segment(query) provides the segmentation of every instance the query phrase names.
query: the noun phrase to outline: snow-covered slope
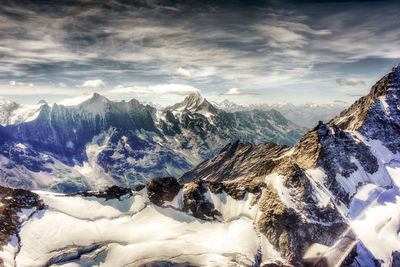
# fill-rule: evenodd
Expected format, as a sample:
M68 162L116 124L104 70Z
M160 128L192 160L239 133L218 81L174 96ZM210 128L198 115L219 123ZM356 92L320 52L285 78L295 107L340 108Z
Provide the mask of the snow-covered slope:
M162 263L166 266L179 263L185 266L231 266L245 266L258 265L262 261L266 262L283 260L265 237L259 234L253 224L258 212L257 206L250 203L251 195L239 202L228 195L208 193L209 198L222 212L219 220L201 220L184 211L183 204L187 199L184 193L188 190L183 188L162 204L157 206L149 200L147 188L137 191L128 191L124 189L113 188L104 194L92 193L64 195L36 191L45 208L31 210L29 219L18 222L19 231L3 238L9 241L0 254L4 260L4 266L143 266L161 266L151 264ZM165 192L171 189L167 186L161 189ZM22 212L18 218L23 218ZM14 251L8 247L15 247ZM17 240L13 239L16 234Z

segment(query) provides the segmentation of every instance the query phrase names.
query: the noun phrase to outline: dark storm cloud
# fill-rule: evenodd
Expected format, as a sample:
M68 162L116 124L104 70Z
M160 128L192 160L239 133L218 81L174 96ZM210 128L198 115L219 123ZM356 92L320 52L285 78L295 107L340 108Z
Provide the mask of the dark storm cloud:
M63 84L62 88L73 88L87 80L102 79L110 90L117 85L128 87L175 83L188 84L209 93L222 94L231 88L241 88L241 92L268 90L290 94L291 88L331 86L332 77L344 77L343 83L360 79L351 77L352 72L340 73L342 65L370 58L394 59L400 57L400 33L398 29L398 4L385 1L385 5L350 3L329 3L322 1L275 1L74 1L10 1L0 7L0 83L7 84L11 80L38 85Z

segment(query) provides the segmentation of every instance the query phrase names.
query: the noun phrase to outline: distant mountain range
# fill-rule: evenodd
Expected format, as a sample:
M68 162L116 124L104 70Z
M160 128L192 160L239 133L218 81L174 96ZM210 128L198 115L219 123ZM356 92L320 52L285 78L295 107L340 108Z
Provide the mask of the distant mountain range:
M72 192L93 189L101 189L114 184L131 187L146 183L156 176L179 176L204 160L212 157L228 143L239 139L256 144L274 142L285 145L295 144L306 130L291 122L275 110L265 111L260 110L228 112L217 108L197 93L187 96L184 101L161 110L140 103L136 100L116 102L96 93L92 93L50 105L43 101L35 106L20 105L4 99L0 107L1 121L4 126L0 128L1 136L0 152L2 159L0 163L1 176L0 181L2 185L17 187L45 189L60 192Z
M303 127L310 128L315 127L319 121L327 122L332 118L339 115L341 111L347 108L348 104L340 102L328 104L320 104L312 103L295 105L290 103L278 104L253 104L247 105L237 104L228 100L223 101L218 103L214 102L212 103L217 107L226 111L230 112L252 110L276 110L282 114L288 119Z

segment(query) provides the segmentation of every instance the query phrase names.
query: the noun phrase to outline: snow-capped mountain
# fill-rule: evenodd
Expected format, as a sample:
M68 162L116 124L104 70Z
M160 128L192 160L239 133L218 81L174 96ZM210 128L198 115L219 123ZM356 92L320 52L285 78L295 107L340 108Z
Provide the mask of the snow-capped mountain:
M370 93L356 102L348 109L326 124L321 122L294 145L290 147L270 143L255 145L238 141L227 145L214 157L203 162L177 179L171 177L155 178L144 187L132 189L113 187L103 192L85 192L69 195L41 192L34 193L1 188L1 209L11 216L0 216L3 265L9 266L94 266L314 266L397 266L400 259L400 239L398 233L400 226L399 154L400 144L400 102L400 67L396 67L373 86Z
M179 179L185 183L204 181L211 191L216 188L232 195L242 197L249 193L258 192L259 198L257 204L260 213L254 221L258 228L284 259L296 265L303 263L311 265L325 262L327 267L342 263L347 266L398 266L400 243L398 232L400 225L399 161L400 133L400 104L398 100L400 96L400 67L396 67L373 86L369 94L357 101L348 109L326 124L321 122L304 136L297 144L288 148L266 144L257 146L239 143L232 144L224 148L219 155L202 163ZM259 152L265 156L259 160Z
M41 106L46 103L44 101L40 101L37 105L23 105L0 97L0 125L4 126L14 124L35 120L39 114Z
M230 112L252 110L256 109L259 110L276 110L285 116L289 120L295 122L299 125L303 127L310 128L315 127L319 121L327 122L332 118L340 114L340 112L347 108L347 104L340 102L335 103L320 105L322 104L311 103L295 105L290 103L260 104L253 104L247 105L237 104L229 100L225 100L219 103L213 103L216 107L224 110Z
M156 176L179 176L202 161L213 156L229 142L239 139L258 144L270 141L288 145L295 143L305 130L287 120L276 111L251 111L230 113L217 109L197 93L188 96L183 102L159 111L148 105L142 105L137 100L114 102L96 93L92 93L50 105L42 102L38 114L34 119L16 124L8 125L1 129L4 138L0 168L2 172L0 179L2 185L17 187L45 189L60 192L72 192L91 189L101 189L114 184L133 188L139 184L144 184Z
M193 114L196 113L203 115L206 117L209 117L217 115L218 111L218 110L203 97L197 92L194 92L184 99L184 101L180 103L178 103L172 106L165 109L164 112L169 111L173 113L175 115L179 114L180 115L186 112L186 113L189 112Z

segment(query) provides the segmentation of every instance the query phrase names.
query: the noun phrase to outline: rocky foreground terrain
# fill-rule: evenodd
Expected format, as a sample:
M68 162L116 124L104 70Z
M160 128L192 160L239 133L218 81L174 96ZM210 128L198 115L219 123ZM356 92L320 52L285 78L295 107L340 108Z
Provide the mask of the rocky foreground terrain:
M214 157L203 162L177 179L173 177L160 177L152 179L145 187L139 186L133 190L114 186L105 191L94 191L63 194L39 191L31 192L4 188L1 200L4 209L2 222L2 256L4 266L400 266L400 238L398 232L400 225L400 155L400 104L400 67L396 67L374 85L369 93L328 123L320 123L304 135L300 141L290 147L271 143L256 145L239 141L228 144ZM15 196L23 195L21 201L13 202ZM12 214L12 220L6 219L5 214Z

